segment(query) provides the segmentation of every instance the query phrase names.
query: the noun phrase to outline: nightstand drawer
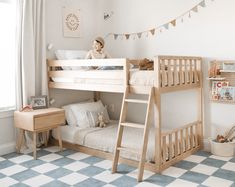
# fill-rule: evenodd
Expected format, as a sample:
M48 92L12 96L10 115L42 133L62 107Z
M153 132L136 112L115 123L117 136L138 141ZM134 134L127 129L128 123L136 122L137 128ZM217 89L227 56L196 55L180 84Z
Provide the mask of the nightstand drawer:
M55 126L59 124L64 124L65 122L65 117L64 113L56 113L58 114L53 114L37 117L34 119L34 130L43 129L54 126L55 124Z

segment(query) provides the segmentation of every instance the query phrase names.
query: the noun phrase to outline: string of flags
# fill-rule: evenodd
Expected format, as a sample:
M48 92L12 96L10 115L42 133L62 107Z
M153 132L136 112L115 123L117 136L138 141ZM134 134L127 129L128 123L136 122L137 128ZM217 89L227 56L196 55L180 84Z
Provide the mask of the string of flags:
M161 31L167 30L171 27L175 27L179 22L184 22L185 17L191 18L191 14L192 12L197 13L199 9L199 7L203 7L202 8L206 7L206 0L203 0L189 10L185 12L177 17L173 19L168 22L151 29L139 32L127 33L110 33L105 36L107 37L112 35L115 40L120 39L125 39L127 40L131 38L134 39L138 38L139 40L143 35L148 36L149 34L154 35L158 32L163 32ZM210 0L213 1L215 0Z

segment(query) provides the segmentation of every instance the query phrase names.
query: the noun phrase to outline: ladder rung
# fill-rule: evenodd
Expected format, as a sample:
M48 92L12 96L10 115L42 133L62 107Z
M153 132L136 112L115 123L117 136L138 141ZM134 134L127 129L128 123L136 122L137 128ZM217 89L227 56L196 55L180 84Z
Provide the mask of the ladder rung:
M141 103L146 104L149 102L147 100L135 99L125 99L125 102L136 103Z
M121 151L125 151L130 152L135 154L140 155L140 150L131 148L123 147L117 147L117 150Z
M146 126L144 124L130 123L124 122L126 123L121 123L122 126L125 126L134 128L138 128L142 129Z

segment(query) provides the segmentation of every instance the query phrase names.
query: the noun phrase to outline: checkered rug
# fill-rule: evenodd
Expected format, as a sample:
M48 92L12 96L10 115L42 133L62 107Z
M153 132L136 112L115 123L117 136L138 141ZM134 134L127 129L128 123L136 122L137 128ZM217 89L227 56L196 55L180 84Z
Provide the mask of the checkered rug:
M235 187L235 157L218 157L206 152L200 151L179 162L175 165L165 170L161 175L146 171L144 173L144 181L138 184L136 180L137 172L136 168L121 164L119 165L118 169L119 173L115 174L110 174L111 161L88 155L83 153L70 150L59 151L58 147L51 147L38 150L37 155L38 159L33 161L32 153L30 152L23 154L12 153L0 157L0 186L15 186L19 187L28 186L37 186L60 187L73 186L96 187L102 186L109 187L121 186L126 187L138 186L149 187L165 186L170 187L195 187L193 186L227 187L231 186Z

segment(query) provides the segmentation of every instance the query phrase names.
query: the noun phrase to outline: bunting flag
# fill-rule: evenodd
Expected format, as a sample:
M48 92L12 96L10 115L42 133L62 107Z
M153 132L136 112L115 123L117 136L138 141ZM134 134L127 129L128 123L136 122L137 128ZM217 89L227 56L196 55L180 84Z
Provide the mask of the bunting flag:
M183 23L185 17L191 18L191 12L196 13L198 13L200 7L202 8L206 7L206 1L209 1L209 0L202 0L196 5L192 8L175 18L170 21L158 26L154 28L149 29L144 31L131 33L121 33L119 34L115 33L111 33L107 34L105 38L111 35L113 35L113 36L115 40L120 39L122 40L124 38L127 40L131 39L130 38L134 39L136 38L140 39L143 35L147 37L150 32L153 37L155 35L157 30L160 32L161 32L165 29L166 30L170 29L171 27L175 27L179 22ZM210 1L214 1L215 0L211 0ZM146 35L144 34L145 32L146 34Z

